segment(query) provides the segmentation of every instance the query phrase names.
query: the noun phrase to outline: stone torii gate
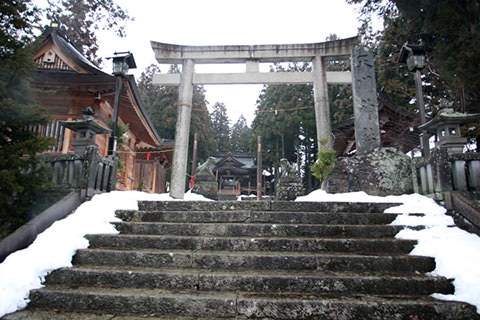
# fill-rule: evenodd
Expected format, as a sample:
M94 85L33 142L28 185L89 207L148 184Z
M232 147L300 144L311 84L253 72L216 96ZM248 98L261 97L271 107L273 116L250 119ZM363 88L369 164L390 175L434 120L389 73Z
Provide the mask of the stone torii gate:
M183 65L181 74L154 74L153 81L154 85L179 86L177 118L170 195L174 198L183 199L184 193L188 153L188 144L192 105L193 85L240 84L313 84L314 92L314 103L319 150L333 147L327 84L352 84L355 120L355 136L358 153L366 153L380 146L376 92L374 72L373 55L362 47L354 47L358 41L357 37L311 44L214 46L188 46L169 44L151 41L156 60L160 63ZM294 62L302 61L313 62L313 72L259 72L259 63L286 62ZM217 63L244 63L247 70L243 73L195 73L195 64L214 64ZM326 72L324 57L352 55L352 72Z

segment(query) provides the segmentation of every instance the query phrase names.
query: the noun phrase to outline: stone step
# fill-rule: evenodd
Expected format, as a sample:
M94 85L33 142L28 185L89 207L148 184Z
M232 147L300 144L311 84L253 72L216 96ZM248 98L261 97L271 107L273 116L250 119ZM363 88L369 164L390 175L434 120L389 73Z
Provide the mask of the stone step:
M269 223L292 224L349 224L353 225L358 224L389 224L398 216L394 214L354 212L352 213L338 212L334 213L318 212L259 211L246 210L226 211L147 211L125 210L117 210L115 215L124 221L131 222L180 222L184 223L188 222L197 223L232 223L236 222L241 223Z
M450 301L439 301L427 297L415 296L375 296L364 295L339 297L324 295L280 294L275 295L226 292L172 291L153 289L140 289L126 288L112 289L84 287L73 289L53 286L32 291L30 297L31 301L30 305L35 308L42 308L61 309L69 311L100 311L105 313L145 315L167 315L211 318L304 319L340 319L344 320L381 319L417 319L460 320L467 319L471 320L480 319L474 307L468 304Z
M328 212L332 213L339 212L381 212L390 207L400 205L399 203L384 203L340 202L303 202L281 201L138 201L139 211L219 211L228 210L232 211L245 210L263 211L314 212Z
M370 294L383 295L387 294L412 295L428 295L433 293L454 294L454 288L450 281L445 278L409 274L401 275L336 273L308 272L281 272L268 270L260 272L208 272L198 269L187 270L135 268L115 268L92 266L63 268L53 272L47 278L47 285L63 285L68 287L89 286L111 287L160 289L175 290L224 291L304 293L353 295L358 294Z
M395 254L411 252L417 242L413 240L401 240L390 238L365 239L329 238L299 237L295 238L269 237L223 237L201 236L168 236L123 234L115 235L108 234L106 235L87 235L91 248L130 249L191 250L267 251L273 251L282 252L286 251L319 253L332 252L356 253L360 254L385 253Z
M280 252L240 252L167 250L122 250L100 249L85 249L77 251L73 259L74 264L81 265L130 266L134 267L194 269L221 270L287 270L353 272L431 272L435 267L435 262L433 258L420 256L402 255L370 255L342 254L323 254Z
M81 312L53 310L34 308L28 308L28 309L4 316L1 320L143 320L147 319L164 320L238 320L234 318L214 318L210 317L206 318L165 315L121 315L114 313L106 313L87 311Z
M168 223L142 222L115 222L114 224L120 233L125 234L175 235L192 236L226 236L237 237L241 236L260 237L270 236L275 237L323 237L356 238L366 237L373 238L382 238L393 237L404 227L396 225L337 225L315 224L270 224L248 223Z
M220 194L220 192L217 196L218 201L233 201L237 199L237 196L234 194Z

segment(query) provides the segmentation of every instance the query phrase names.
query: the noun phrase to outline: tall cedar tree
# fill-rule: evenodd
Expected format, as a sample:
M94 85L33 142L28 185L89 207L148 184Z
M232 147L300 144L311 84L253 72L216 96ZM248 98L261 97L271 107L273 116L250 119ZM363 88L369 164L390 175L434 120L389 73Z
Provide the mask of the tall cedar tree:
M250 153L255 149L252 144L253 140L253 133L252 129L248 127L245 117L241 115L235 124L232 126L231 131L230 143L232 152L235 153Z
M272 85L264 87L257 102L257 108L255 112L255 118L252 124L254 135L262 137L263 162L265 167L272 173L276 173L280 158L285 157L291 162L297 162L301 154L305 155L302 165L306 173L304 182L307 187L311 186L312 181L309 172L309 168L315 160L316 148L316 133L313 96L313 90L311 85ZM307 71L311 67L307 64L290 64L286 70L280 65L275 65L270 72L281 71Z
M211 114L211 120L215 136L216 146L216 152L222 153L229 152L233 151L231 147L230 140L230 121L227 114L226 106L222 103L216 102L213 107L213 110Z
M99 30L113 30L118 36L123 37L125 34L125 23L130 20L134 20L113 0L49 0L46 10L46 16L48 20L58 22L62 31L68 35L69 39L89 60L98 64L102 61L97 55L98 47L98 41L96 33Z
M162 138L171 139L175 139L176 116L178 97L178 88L153 85L153 74L162 72L157 65L151 65L142 72L138 85L143 102L157 131ZM215 151L215 144L213 131L207 107L207 102L205 96L205 89L201 86L194 86L191 124L189 142L189 150L192 150L194 133L198 133L198 157L199 161L203 161ZM172 66L168 73L178 73L179 71L176 66Z
M31 25L36 17L36 10L29 1L4 0L0 5L0 65L0 207L0 238L13 231L27 220L27 212L46 186L47 176L46 170L36 158L36 154L46 149L52 141L48 139L40 138L37 134L27 130L29 126L43 124L45 120L38 108L34 105L33 92L30 86L30 73L34 69L32 51L28 46L30 41L28 36L31 32Z

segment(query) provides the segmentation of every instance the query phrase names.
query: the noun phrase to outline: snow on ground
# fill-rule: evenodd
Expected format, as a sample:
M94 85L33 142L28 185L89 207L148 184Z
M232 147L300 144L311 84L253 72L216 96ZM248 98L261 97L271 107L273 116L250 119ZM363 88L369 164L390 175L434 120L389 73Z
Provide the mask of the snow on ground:
M55 269L63 267L70 267L72 257L78 249L88 248L89 241L83 237L87 234L112 233L118 233L110 222L119 221L115 216L115 209L129 209L138 210L137 200L175 200L167 194L148 194L143 192L133 191L124 192L118 191L95 195L91 200L82 204L75 212L64 219L58 221L38 236L28 248L10 254L0 265L0 318L4 315L26 307L30 290L42 287L42 283L46 275ZM209 200L202 196L188 192L185 196L185 200Z
M94 196L91 201L83 203L75 212L64 219L56 222L48 229L38 236L28 248L16 252L7 257L0 265L0 316L23 308L27 305L29 291L41 287L45 276L54 269L71 266L71 259L76 250L88 247L88 241L83 237L87 234L104 233L118 233L109 222L118 221L114 214L116 209L126 209L137 210L137 200L174 200L166 194L150 194L134 191L122 192L117 191ZM363 192L340 194L330 194L317 190L306 196L300 197L295 201L331 201L354 202L387 202L402 203L402 205L387 209L385 213L401 213L392 224L411 226L426 225L425 229L415 230L407 227L398 234L397 238L419 240L411 254L436 257L437 268L431 273L454 279L455 295L446 295L434 294L438 298L465 301L475 305L480 310L480 266L480 238L455 227L452 218L444 214L446 210L430 199L417 194L385 197L370 196ZM185 195L185 200L209 200L201 196L190 192ZM424 216L410 216L409 213L424 213Z
M455 226L454 222L451 216L446 215L446 209L427 197L417 194L381 197L368 195L364 192L359 192L339 194L328 194L321 190L317 190L304 197L300 197L295 201L337 201L360 202L391 202L402 203L402 205L389 208L384 213L396 213L400 214L391 224L407 226L395 236L399 239L408 239L419 241L410 254L435 257L436 268L431 274L454 279L455 295L434 294L433 296L439 299L463 301L475 305L480 314L480 237L474 234L469 233ZM420 230L409 228L414 226L426 226ZM422 216L408 215L414 213L425 214Z

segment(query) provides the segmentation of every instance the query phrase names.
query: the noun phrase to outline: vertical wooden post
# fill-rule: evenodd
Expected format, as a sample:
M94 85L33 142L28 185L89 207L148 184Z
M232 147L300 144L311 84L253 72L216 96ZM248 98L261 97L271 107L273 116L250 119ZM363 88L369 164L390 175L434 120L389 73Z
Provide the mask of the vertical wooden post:
M191 188L193 188L195 172L196 171L197 159L197 154L198 138L198 134L196 133L194 133L193 149L192 160L191 175L192 183Z
M424 104L423 89L421 75L421 70L417 69L414 76L416 87L416 100L419 111L420 121L422 125L426 122L425 103ZM426 132L422 131L420 135L421 148L422 156L428 158L430 155L429 137Z
M115 92L114 101L114 108L112 118L112 126L111 143L109 146L109 154L114 155L112 156L116 158L117 154L118 128L118 121L119 109L120 97L123 86L122 76L116 76Z
M261 136L257 136L257 200L261 200L262 198L262 149Z

